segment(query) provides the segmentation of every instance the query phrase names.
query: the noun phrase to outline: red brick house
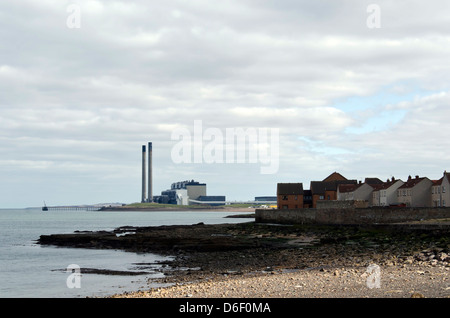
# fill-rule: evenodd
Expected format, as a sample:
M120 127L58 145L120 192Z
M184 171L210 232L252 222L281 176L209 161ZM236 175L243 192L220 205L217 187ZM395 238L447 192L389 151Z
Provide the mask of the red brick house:
M303 208L303 201L304 197L303 184L301 183L277 183L277 201L278 209L296 209Z
M310 186L311 193L312 197L312 208L317 208L317 201L322 200L337 200L337 192L339 184L357 184L357 180L349 180L344 177L340 174L336 172L334 172L322 181L311 181Z

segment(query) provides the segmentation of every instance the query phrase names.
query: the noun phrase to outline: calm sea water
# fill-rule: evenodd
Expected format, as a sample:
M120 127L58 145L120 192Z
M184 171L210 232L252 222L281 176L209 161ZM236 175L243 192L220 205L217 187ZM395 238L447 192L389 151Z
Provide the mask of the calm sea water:
M110 230L122 226L148 226L194 224L201 222L208 224L249 222L249 219L237 218L223 218L228 215L239 214L239 212L199 212L195 211L169 212L103 212L81 211L51 211L43 212L39 209L0 209L0 297L5 298L15 297L26 298L60 297L69 298L97 296L104 296L127 291L134 291L148 287L147 280L153 277L161 277L161 273L154 271L150 274L134 276L87 274L81 274L79 288L68 288L67 281L71 273L67 272L67 267L73 263L83 268L91 268L132 271L149 271L149 267L144 269L138 263L152 263L170 259L170 257L153 254L140 254L115 250L103 250L42 246L35 243L42 234L72 233L77 230Z

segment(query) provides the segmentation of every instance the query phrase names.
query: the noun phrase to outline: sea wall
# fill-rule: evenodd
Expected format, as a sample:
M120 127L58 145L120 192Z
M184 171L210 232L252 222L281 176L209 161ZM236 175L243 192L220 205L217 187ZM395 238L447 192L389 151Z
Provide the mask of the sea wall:
M385 224L432 219L450 218L450 208L379 208L375 207L371 208L361 208L349 207L345 208L327 207L329 208L303 209L274 209L270 210L266 209L256 209L255 214L255 222L260 223L297 224Z

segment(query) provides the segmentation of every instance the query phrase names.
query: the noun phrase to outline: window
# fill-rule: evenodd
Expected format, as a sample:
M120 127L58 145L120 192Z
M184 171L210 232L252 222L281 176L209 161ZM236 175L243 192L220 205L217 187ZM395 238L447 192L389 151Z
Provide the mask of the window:
M442 186L442 193L445 193L446 189L445 186Z
M320 200L324 200L324 196L322 195L320 195L319 198Z
M287 195L284 195L282 199L283 200L288 200L288 199Z
M295 195L294 198L294 200L297 200L297 195Z
M330 195L327 195L327 200L330 200Z

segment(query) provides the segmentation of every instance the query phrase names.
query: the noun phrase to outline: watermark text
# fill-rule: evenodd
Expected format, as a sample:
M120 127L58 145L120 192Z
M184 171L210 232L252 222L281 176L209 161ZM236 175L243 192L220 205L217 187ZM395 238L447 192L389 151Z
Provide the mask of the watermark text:
M181 163L208 164L219 163L233 164L238 163L261 164L260 174L273 174L277 172L279 167L279 128L226 128L225 132L218 128L208 128L204 130L202 120L195 120L192 133L189 129L183 128L178 128L173 131L170 138L179 142L173 146L171 153L172 161L177 164Z
M67 287L71 289L76 288L81 288L81 270L79 265L74 264L70 264L66 269L66 272L71 273L68 277L67 276L66 283Z
M377 4L371 4L367 6L367 13L369 13L369 16L367 17L366 24L369 29L376 29L381 28L381 9L379 5Z

